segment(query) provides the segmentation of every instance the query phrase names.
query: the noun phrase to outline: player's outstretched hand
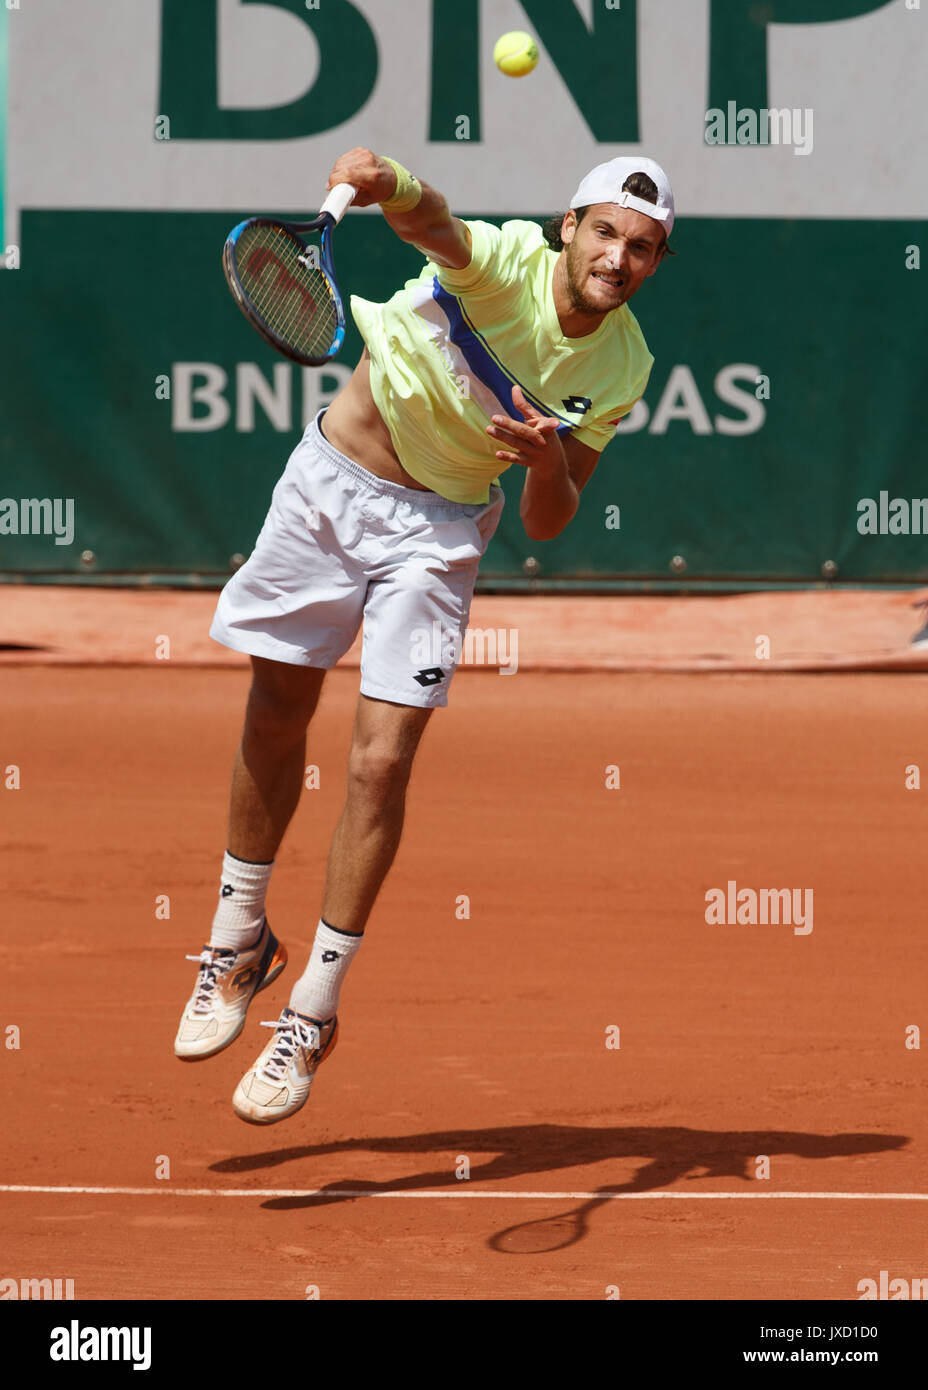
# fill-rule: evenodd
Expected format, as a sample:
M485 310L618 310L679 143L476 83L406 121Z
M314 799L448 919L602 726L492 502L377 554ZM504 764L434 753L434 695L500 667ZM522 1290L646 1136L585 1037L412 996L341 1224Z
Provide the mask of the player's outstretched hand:
M505 447L496 450L496 457L506 462L539 469L543 472L549 470L553 471L566 466L565 454L556 431L560 422L556 417L546 417L527 401L520 387L516 385L512 392L513 405L525 419L520 420L502 415L491 416L492 422L485 431Z
M353 200L353 206L365 207L382 201L391 197L396 187L396 173L392 166L365 147L356 147L337 158L328 179L327 191L341 183L349 183L359 190Z

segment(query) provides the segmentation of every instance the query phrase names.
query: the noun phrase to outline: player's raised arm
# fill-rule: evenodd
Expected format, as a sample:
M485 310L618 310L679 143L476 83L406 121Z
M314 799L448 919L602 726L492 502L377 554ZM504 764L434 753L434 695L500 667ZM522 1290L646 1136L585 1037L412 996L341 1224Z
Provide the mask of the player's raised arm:
M471 259L470 235L465 223L451 214L446 200L440 192L411 174L400 165L363 147L357 147L338 158L333 168L326 186L330 189L338 183L350 183L359 189L353 204L361 207L380 202L386 220L401 239L415 245L439 264L456 269L466 269Z

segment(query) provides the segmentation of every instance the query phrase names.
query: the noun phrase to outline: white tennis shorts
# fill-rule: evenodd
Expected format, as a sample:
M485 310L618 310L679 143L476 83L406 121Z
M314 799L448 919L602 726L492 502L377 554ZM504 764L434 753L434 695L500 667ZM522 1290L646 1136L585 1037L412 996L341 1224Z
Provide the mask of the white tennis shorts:
M273 492L271 506L251 556L222 589L210 634L217 642L247 654L296 665L330 669L351 646L363 622L360 690L364 695L404 705L427 707L444 706L463 642L478 567L498 523L504 500L501 488L492 485L489 503L463 504L379 478L334 448L319 429L323 411L307 427Z

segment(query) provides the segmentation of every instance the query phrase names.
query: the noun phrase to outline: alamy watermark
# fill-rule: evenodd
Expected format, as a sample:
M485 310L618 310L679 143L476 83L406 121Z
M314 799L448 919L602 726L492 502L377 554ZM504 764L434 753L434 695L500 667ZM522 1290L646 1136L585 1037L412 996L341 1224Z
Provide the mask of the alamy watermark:
M861 1279L856 1283L860 1301L880 1300L889 1301L928 1301L928 1278L915 1278L895 1277L890 1279L888 1270L880 1270L878 1280L869 1276Z
M773 144L794 145L793 155L810 155L813 149L813 113L811 108L759 108L739 108L736 101L730 100L725 108L711 108L706 111L704 143L708 145L764 146Z
M74 1300L74 1278L0 1277L0 1300Z
M56 545L72 545L74 537L74 498L49 498L0 498L0 537L15 535L54 535Z
M860 535L928 535L928 498L891 498L886 490L880 492L878 498L861 498L857 504L857 530Z
M813 931L813 890L796 888L764 889L739 888L735 881L728 881L725 889L715 887L705 891L705 922L711 925L792 925L794 935L807 935Z
M518 669L518 630L514 628L467 628L463 634L457 629L444 629L440 620L434 620L429 627L414 628L410 634L410 662L424 674L431 670L447 671L461 664L499 667L499 675L514 675Z
M134 1326L107 1327L81 1326L79 1320L73 1318L68 1326L57 1326L51 1330L49 1356L54 1361L132 1361L134 1370L148 1370L151 1366L151 1328Z

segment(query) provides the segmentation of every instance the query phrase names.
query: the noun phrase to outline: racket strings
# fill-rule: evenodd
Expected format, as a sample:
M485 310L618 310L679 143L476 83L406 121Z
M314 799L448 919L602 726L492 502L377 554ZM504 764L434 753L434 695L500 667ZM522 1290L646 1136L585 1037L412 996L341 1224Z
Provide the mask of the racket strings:
M270 224L245 229L235 248L236 268L244 291L271 332L285 344L307 357L321 357L327 353L335 339L338 325L337 307L328 278L321 268L312 265L301 242L282 228Z
M312 355L317 346L325 350L334 333L334 310L332 325L327 324L325 310L330 300L327 282L322 272L308 263L302 247L287 234L276 228L260 228L245 249L245 270L250 282L245 287L255 306L275 333L288 343Z

